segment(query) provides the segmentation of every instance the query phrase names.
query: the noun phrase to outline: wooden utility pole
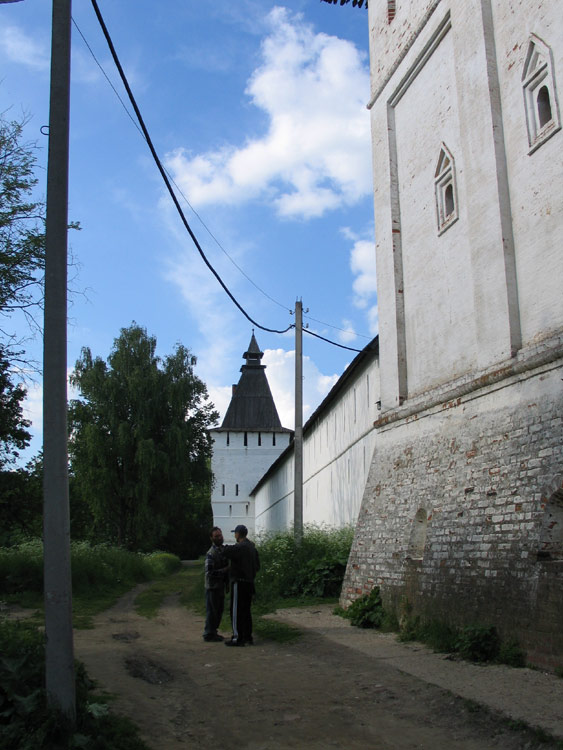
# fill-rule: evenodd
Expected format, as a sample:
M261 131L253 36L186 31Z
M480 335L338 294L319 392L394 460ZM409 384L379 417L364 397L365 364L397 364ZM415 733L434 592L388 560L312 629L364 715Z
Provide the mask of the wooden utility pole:
M300 546L303 536L303 420L302 397L303 373L302 366L302 300L297 300L295 310L295 423L294 446L294 535L296 543Z
M67 428L67 253L70 80L71 0L53 0L49 132L46 221L43 392L44 489L44 579L46 654L46 690L49 705L58 708L74 724L76 713L72 621L72 591L71 587Z

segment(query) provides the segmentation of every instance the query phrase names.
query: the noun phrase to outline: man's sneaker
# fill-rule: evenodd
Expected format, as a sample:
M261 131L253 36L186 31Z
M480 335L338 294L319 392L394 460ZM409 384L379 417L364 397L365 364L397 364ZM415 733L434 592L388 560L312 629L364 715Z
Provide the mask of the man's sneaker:
M224 641L224 637L218 634L210 634L212 635L207 635L203 636L204 641L209 642L217 642Z
M231 639L232 640L225 641L225 646L232 647L244 647L244 642Z

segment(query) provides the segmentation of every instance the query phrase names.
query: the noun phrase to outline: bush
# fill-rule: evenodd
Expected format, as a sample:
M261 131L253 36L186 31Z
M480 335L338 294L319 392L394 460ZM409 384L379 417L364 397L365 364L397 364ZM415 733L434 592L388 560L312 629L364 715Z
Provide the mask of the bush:
M353 602L347 609L342 612L343 616L350 620L352 625L363 628L380 628L385 618L385 610L384 610L379 587L375 587L369 594L362 595Z
M494 626L484 626L474 625L463 628L460 633L456 649L464 659L471 661L480 662L492 661L498 656L500 649L500 639L497 631Z
M261 569L257 579L257 589L262 598L305 596L328 597L335 597L339 595L353 538L353 529L349 527L335 529L310 525L305 528L301 545L297 546L294 539L293 531L282 531L257 538L257 547L260 555Z
M87 542L72 542L71 549L72 585L74 594L88 593L93 590L124 583L133 584L170 573L179 568L181 564L179 558L169 553L155 552L147 555L130 552L124 549L103 544L92 545ZM0 549L0 593L13 594L31 591L39 593L43 591L43 546L41 540L33 540L14 547Z

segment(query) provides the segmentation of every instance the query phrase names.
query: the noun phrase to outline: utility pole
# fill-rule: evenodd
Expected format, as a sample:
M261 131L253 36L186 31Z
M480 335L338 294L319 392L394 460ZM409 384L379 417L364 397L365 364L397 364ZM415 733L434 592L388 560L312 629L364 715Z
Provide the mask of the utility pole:
M43 395L44 481L44 579L46 654L46 688L48 705L59 708L72 724L76 719L72 616L67 431L67 253L70 80L71 0L53 0L49 130L46 224Z
M301 544L303 537L303 424L302 391L303 380L302 371L302 300L297 300L295 308L295 423L294 446L294 535L297 546Z

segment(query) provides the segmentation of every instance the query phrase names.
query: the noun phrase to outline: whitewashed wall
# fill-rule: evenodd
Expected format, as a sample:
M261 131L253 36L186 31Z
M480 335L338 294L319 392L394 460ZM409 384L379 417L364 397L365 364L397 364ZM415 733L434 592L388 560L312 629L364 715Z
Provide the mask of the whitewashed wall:
M222 529L226 540L233 540L232 529L239 524L246 525L251 536L254 532L254 499L249 494L260 478L289 444L290 432L245 432L216 430L211 432L213 441L212 469L215 482L212 494L212 505L214 524Z
M377 358L372 354L372 360L347 379L344 388L337 383L331 393L337 392L333 398L329 395L304 427L304 466L303 519L305 524L324 524L334 527L342 527L356 522L374 450L374 433L373 424L378 415L379 387L379 371ZM293 501L294 466L293 453L291 447L278 461L254 493L256 533L289 528L293 521Z

